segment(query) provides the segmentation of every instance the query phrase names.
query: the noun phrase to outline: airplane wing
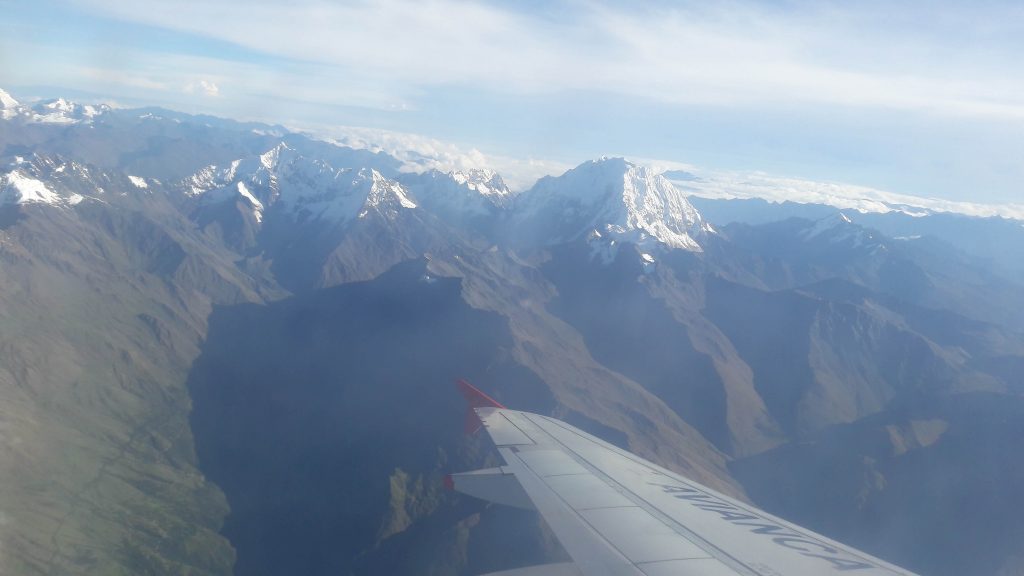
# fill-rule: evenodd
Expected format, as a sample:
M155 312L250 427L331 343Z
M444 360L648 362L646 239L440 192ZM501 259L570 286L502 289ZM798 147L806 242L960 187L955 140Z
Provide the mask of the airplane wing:
M505 408L462 380L458 385L469 402L470 413L490 436L506 464L498 468L451 475L446 481L455 490L494 502L538 510L574 562L554 564L496 573L491 576L812 576L841 574L859 576L914 576L904 570L719 493L600 440L557 419ZM472 420L467 418L467 430L473 431Z

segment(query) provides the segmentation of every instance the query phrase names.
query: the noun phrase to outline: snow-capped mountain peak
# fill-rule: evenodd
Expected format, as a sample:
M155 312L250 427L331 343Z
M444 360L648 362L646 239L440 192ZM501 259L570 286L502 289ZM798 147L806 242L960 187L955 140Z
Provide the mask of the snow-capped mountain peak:
M83 105L61 98L53 100L41 101L32 106L31 121L42 123L65 124L90 123L96 117L110 110L109 106L104 104L98 105Z
M85 124L92 123L93 119L111 110L111 107L105 104L95 105L83 105L61 98L38 101L30 105L22 104L5 91L0 88L0 117L4 120L20 120L27 123L56 124Z
M369 187L360 217L364 217L368 208L375 208L379 210L393 211L399 208L411 209L417 207L401 184L385 177L374 169L363 169L358 172L358 177L368 182Z
M396 214L398 210L416 208L417 204L405 188L374 169L334 168L324 161L303 156L282 142L261 155L233 161L227 167L208 166L184 181L182 187L185 194L199 198L202 204L215 204L230 200L241 200L252 208L257 223L262 223L266 215L273 213L285 215L298 222L315 221L342 223L358 217L365 217L372 209L388 216Z
M297 152L292 148L288 146L285 142L281 142L276 146L263 154L259 155L259 161L262 167L270 171L275 171L282 161L286 162L298 155Z
M576 239L597 231L593 236L606 242L625 241L637 244L660 244L666 247L697 251L702 250L696 239L713 231L703 221L699 213L669 181L650 168L638 165L621 158L603 158L584 163L560 176L543 178L530 190L519 197L516 208L523 226L531 234L541 233L550 242Z
M57 99L42 103L37 107L58 112L63 112L67 113L75 111L75 104L63 98L57 98Z
M233 160L226 168L211 165L199 170L185 181L185 193L192 196L201 195L216 189L232 188L235 181L243 180L258 187L266 187L276 195L276 181L281 169L300 156L283 142L266 152L257 156Z
M399 179L400 183L428 210L451 222L462 222L495 216L510 205L514 195L507 186L500 175L490 170L475 170L442 172L437 170L432 170L422 173L403 174Z
M506 198L512 195L511 191L500 176L495 171L487 169L472 169L465 171L453 171L448 173L452 180L486 197Z

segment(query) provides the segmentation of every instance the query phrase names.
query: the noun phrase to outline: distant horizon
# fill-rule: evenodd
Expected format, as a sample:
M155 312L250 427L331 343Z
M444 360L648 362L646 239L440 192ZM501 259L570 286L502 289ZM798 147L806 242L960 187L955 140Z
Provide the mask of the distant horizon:
M1024 204L963 202L891 192L851 183L812 180L805 178L773 174L758 170L745 172L714 169L676 161L635 157L621 154L605 154L568 163L487 155L474 148L467 150L456 144L421 135L354 126L320 127L298 127L271 120L233 117L216 113L183 111L157 104L119 102L92 95L96 100L86 100L90 93L72 90L62 95L57 87L46 87L50 94L26 94L27 88L0 86L0 90L9 94L25 106L61 99L84 105L106 105L125 110L157 108L170 112L195 116L209 116L233 122L261 124L270 127L277 127L336 145L384 152L403 162L403 171L422 171L437 169L445 172L484 169L496 171L515 193L527 190L543 177L559 175L595 159L621 157L632 163L651 167L660 173L687 173L696 178L683 180L665 176L688 196L712 199L759 199L772 203L793 202L801 204L817 204L865 213L899 211L914 215L913 209L978 217L1001 217L1024 222Z

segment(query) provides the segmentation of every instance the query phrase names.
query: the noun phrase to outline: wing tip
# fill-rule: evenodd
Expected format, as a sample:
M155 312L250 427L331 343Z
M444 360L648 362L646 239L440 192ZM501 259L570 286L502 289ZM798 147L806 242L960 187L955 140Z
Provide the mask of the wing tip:
M464 379L456 379L456 385L458 389L467 402L470 408L479 408L488 407L505 409L505 406L495 400L474 386Z
M464 429L465 434L474 434L484 425L475 411L476 408L505 408L504 406L474 386L464 379L457 379L456 386L466 401L467 404Z

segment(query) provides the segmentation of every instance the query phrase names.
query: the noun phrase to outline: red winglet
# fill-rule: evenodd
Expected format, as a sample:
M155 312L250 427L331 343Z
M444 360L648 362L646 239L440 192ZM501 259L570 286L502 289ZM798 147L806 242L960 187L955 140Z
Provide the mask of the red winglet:
M496 408L505 408L504 406L469 383L464 380L460 379L456 381L457 387L467 402L467 409L465 423L465 432L472 435L482 427L482 423L474 410L476 408L491 407Z
M458 388L466 400L470 407L475 408L485 407L506 408L504 406L463 379L455 381Z

